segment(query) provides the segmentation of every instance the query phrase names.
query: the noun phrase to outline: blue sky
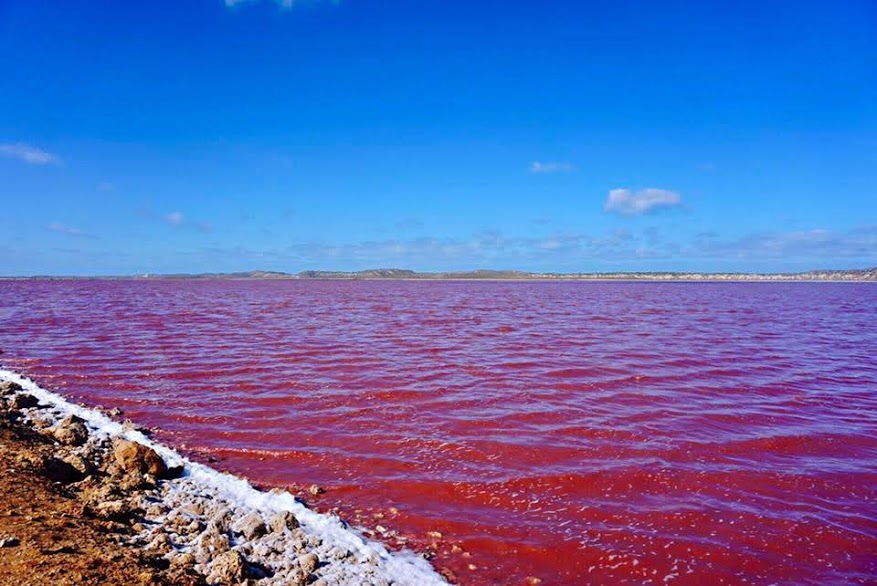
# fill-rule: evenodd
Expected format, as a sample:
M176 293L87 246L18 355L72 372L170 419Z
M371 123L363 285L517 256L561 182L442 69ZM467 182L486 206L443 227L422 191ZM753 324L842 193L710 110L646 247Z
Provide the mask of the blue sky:
M91 274L396 267L430 270L509 268L550 271L656 270L773 271L877 266L877 6L871 0L827 2L457 2L426 0L103 2L0 1L0 201L6 234L0 246L0 274Z

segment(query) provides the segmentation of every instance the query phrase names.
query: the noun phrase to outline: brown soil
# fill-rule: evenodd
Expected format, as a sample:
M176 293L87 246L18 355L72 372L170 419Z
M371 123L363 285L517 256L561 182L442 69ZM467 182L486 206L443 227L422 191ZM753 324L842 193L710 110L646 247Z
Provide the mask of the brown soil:
M74 489L48 480L41 472L44 459L53 452L46 439L24 428L0 419L0 586L124 585L141 586L175 585L192 586L203 583L201 577L169 569L166 561L159 557L154 557L122 543L131 532L127 524L91 517Z

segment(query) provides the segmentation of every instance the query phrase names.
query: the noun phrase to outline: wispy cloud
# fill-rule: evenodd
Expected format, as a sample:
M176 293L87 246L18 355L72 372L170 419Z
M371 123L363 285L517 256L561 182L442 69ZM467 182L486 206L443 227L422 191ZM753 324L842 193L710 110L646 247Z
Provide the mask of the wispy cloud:
M180 212L176 211L170 213L165 216L165 220L172 226L182 226L185 221L185 216Z
M550 161L546 162L538 161L533 161L528 168L529 173L542 174L569 173L573 172L577 169L573 164L566 162Z
M735 239L722 239L714 233L702 233L697 236L688 254L709 258L764 259L811 258L823 260L842 259L877 260L877 226L864 226L845 232L822 229L749 234Z
M270 0L283 9L291 9L298 5L307 4L315 4L324 0ZM231 8L246 4L261 2L263 0L223 0L226 6ZM329 0L333 4L338 2L338 0Z
M134 214L139 217L154 222L158 222L175 229L188 229L206 233L214 231L213 225L207 222L192 220L182 212L177 210L166 213L159 212L148 206L143 206L134 210Z
M193 221L187 219L183 213L178 211L174 211L165 215L164 219L167 224L173 227L180 228L190 228L200 232L211 232L214 227L210 224L205 222Z
M96 237L87 233L86 233L79 229L64 224L60 222L51 222L46 227L47 230L68 236L82 238L87 238L92 239Z
M259 268L294 272L306 269L352 270L380 267L392 267L442 271L482 268L513 268L522 270L580 272L632 270L759 271L793 271L824 268L851 268L877 265L877 225L843 232L820 229L745 235L727 238L715 233L703 232L690 239L675 233L660 234L622 229L599 234L557 232L536 238L506 235L496 230L487 230L461 238L420 237L347 242L298 242L285 247L254 247L244 244L180 249L175 257L182 263L161 269L169 272L193 270L245 270ZM145 271L155 272L159 269L141 259ZM86 251L82 254L109 254L109 251Z
M22 143L2 143L0 146L0 156L16 159L29 164L36 165L43 165L56 164L60 163L60 159L56 156L44 150Z
M423 220L416 218L408 218L397 221L392 225L397 231L404 232L420 231L424 228L425 224Z
M647 188L636 192L626 189L614 189L610 191L604 206L604 211L630 216L647 214L662 209L671 208L681 205L681 197L678 193L663 189Z

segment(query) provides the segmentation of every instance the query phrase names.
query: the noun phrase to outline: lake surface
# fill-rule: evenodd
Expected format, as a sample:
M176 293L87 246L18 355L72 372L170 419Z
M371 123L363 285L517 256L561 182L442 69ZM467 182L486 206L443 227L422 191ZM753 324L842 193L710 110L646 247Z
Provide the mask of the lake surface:
M0 363L91 406L121 407L133 421L162 428L156 437L192 457L265 486L326 487L327 493L309 499L320 511L337 507L345 518L397 543L432 553L434 564L465 584L525 584L530 576L549 584L594 583L875 583L877 568L877 284L775 283L247 281L215 280L85 281L0 281Z

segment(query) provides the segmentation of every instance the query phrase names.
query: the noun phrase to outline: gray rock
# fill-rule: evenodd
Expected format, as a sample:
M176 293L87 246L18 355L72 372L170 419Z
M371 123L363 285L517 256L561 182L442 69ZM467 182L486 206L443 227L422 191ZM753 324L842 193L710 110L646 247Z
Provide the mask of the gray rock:
M309 583L309 574L304 572L301 568L294 568L284 573L283 578L283 584L289 586L307 586Z
M37 398L32 395L25 393L19 393L13 397L11 405L15 409L22 409L36 407L39 405Z
M298 557L298 562L303 571L309 574L315 571L319 565L319 558L316 554L312 553L308 553Z
M83 472L64 460L53 456L46 459L43 464L43 472L50 480L67 484L80 481L86 476Z
M194 536L199 534L203 531L204 527L196 518L183 528L183 533L190 536Z
M299 527L299 523L295 516L290 511L282 511L277 513L269 520L269 525L273 533L284 533L286 529L293 530Z
M226 531L230 527L232 520L232 512L228 507L222 506L213 509L213 511L209 516L210 522L215 523L221 530Z
M232 528L235 532L243 535L246 539L251 540L262 536L267 533L267 529L261 516L256 511L252 511L235 522Z
M198 538L198 544L201 549L210 552L223 552L229 549L229 538L220 528L216 523L210 522L207 527Z

